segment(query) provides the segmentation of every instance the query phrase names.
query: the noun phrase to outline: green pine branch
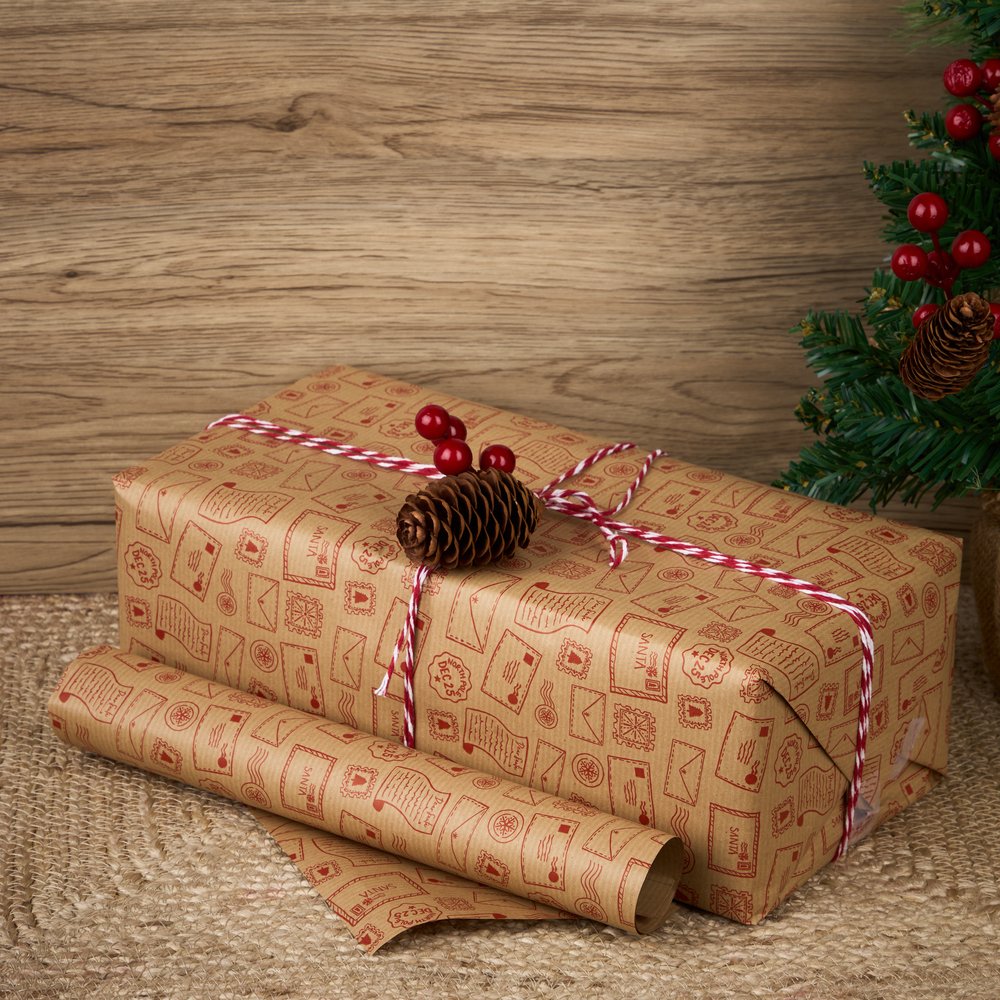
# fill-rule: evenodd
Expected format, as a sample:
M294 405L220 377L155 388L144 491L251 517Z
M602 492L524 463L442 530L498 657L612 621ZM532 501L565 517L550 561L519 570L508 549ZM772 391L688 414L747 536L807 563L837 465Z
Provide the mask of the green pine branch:
M896 497L909 504L930 497L935 506L949 497L1000 489L1000 342L994 345L990 361L964 390L934 402L913 395L898 377L899 358L914 336L912 312L927 302L944 304L944 293L921 282L901 282L887 265L893 249L903 243L916 243L929 252L934 248L930 236L913 231L907 219L907 207L915 193L938 192L949 205L949 220L937 236L946 250L960 231L971 228L983 231L996 249L983 267L961 272L953 292L975 291L996 302L1000 297L1000 162L987 151L988 126L979 138L957 143L947 133L942 112L908 112L904 116L911 145L926 154L923 159L864 165L865 179L886 210L883 235L888 246L857 311L810 312L795 331L820 384L804 393L796 412L799 422L816 437L789 466L775 485L837 503L848 503L867 495L874 509ZM1000 1L911 3L907 9L932 31L936 42L967 45L976 60L1000 55ZM942 100L950 106L955 100L942 91Z
M917 43L954 47L968 47L972 58L977 60L995 55L997 44L1000 39L1000 6L993 0L913 0L902 5L911 32Z

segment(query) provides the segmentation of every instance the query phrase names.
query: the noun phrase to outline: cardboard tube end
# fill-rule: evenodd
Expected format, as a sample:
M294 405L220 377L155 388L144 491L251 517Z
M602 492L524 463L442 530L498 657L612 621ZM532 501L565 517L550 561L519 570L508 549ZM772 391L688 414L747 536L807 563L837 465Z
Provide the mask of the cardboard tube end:
M683 844L679 838L673 837L665 843L654 859L639 894L636 905L635 920L636 933L641 934L651 933L660 927L665 921L679 881L683 856Z

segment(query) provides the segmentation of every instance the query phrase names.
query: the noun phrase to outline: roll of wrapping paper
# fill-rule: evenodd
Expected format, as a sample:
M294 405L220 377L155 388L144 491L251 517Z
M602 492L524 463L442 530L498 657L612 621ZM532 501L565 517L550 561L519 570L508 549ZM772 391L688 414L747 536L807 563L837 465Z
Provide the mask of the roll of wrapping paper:
M669 834L460 765L109 647L99 647L70 662L48 704L53 727L67 743L239 801L279 817L264 824L294 860L312 850L307 876L370 951L408 927L438 919L475 916L548 917L565 911L638 933L653 931L664 922L679 876L683 845Z

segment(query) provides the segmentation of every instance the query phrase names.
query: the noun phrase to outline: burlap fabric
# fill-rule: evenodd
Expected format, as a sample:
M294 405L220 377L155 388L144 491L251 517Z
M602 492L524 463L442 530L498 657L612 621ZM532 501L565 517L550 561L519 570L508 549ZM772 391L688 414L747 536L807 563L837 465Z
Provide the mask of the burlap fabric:
M373 957L362 954L344 927L243 809L209 795L67 748L50 733L43 709L64 662L81 649L116 637L114 596L0 598L0 725L0 998L352 997L361 1000L541 997L549 999L793 997L797 1000L872 1000L1000 997L1000 708L983 666L971 593L962 594L950 779L835 865L818 874L760 927L748 927L679 907L659 933L640 939L586 922L431 925L408 934Z

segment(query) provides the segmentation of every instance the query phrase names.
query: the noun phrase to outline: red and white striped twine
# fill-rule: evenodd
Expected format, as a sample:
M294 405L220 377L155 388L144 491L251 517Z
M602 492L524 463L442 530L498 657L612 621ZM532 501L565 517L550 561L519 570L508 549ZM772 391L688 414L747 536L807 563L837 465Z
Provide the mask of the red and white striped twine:
M431 571L430 567L422 564L415 568L410 598L404 623L399 635L387 670L380 684L375 690L375 695L384 696L401 651L404 655L402 670L404 693L404 721L403 744L408 747L415 747L415 708L414 689L416 633L420 602L423 586Z
M763 566L652 531L614 518L629 505L655 460L665 453L656 449L647 455L638 474L613 508L603 509L584 491L558 488L561 484L607 458L634 449L634 443L624 442L601 448L535 492L549 510L591 522L608 540L610 548L609 564L616 568L628 555L628 538L635 538L654 546L657 551L668 551L747 574L771 580L824 603L850 617L859 634L862 655L857 732L852 779L846 794L842 833L836 856L841 858L848 849L861 790L869 725L874 654L874 634L868 615L843 598L775 568ZM214 421L208 428L225 426L400 472L434 478L443 475L434 466L413 462L404 457L387 455L240 414L231 414ZM375 694L384 695L401 654L404 689L404 746L415 746L415 719L414 682L418 611L423 588L431 571L423 564L415 569L408 610L388 668Z
M226 426L278 441L291 443L335 456L366 462L379 467L410 474L422 475L428 478L443 478L435 466L414 462L404 457L390 456L326 438L312 435L304 431L282 426L257 418L240 414L229 414L209 424L207 429Z

